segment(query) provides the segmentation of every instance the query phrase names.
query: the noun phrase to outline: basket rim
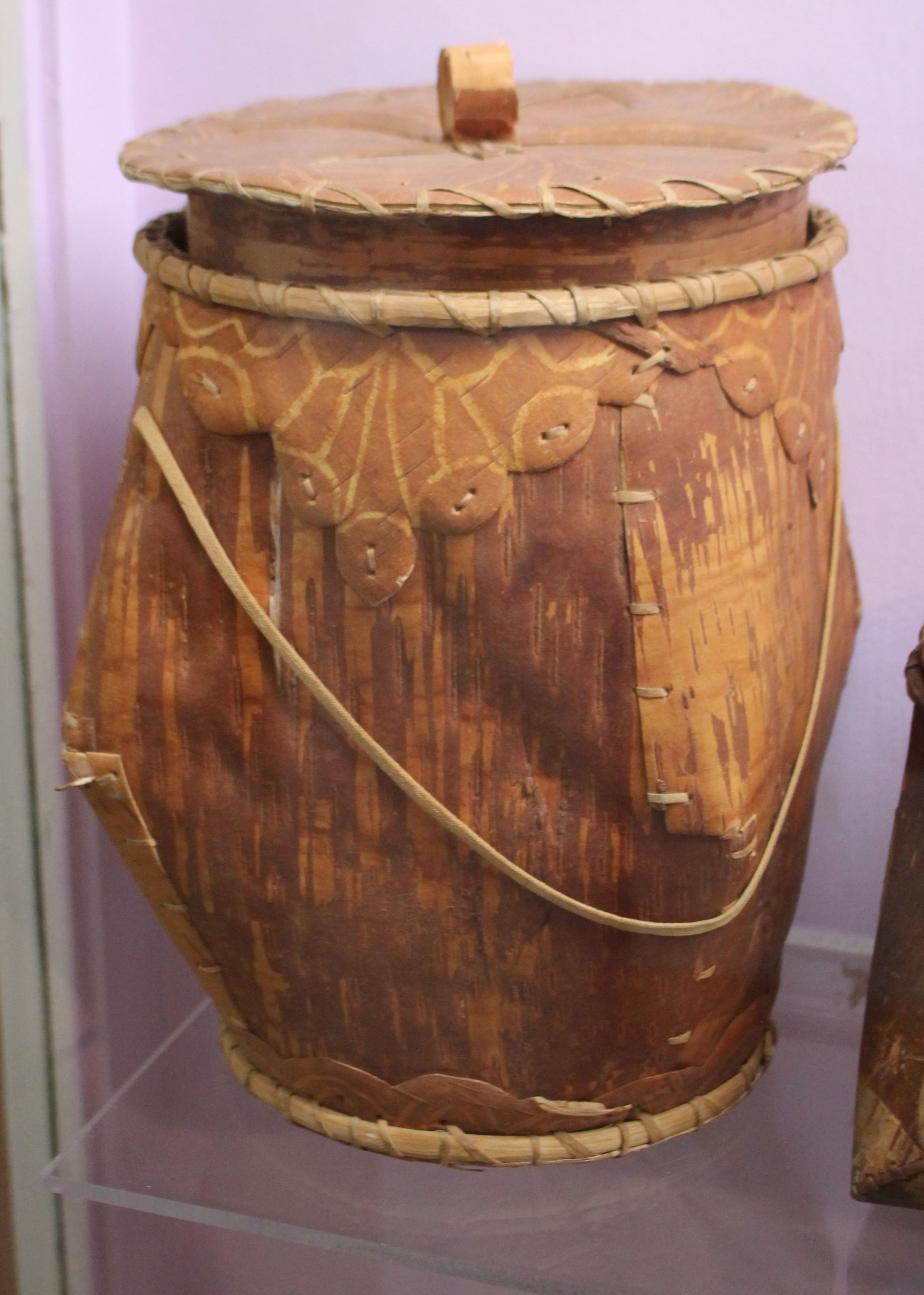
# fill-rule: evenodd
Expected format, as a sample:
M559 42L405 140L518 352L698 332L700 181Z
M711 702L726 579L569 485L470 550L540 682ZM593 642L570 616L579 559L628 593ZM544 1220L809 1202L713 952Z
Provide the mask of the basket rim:
M300 1095L251 1064L231 1030L223 1029L220 1038L221 1049L234 1077L252 1095L280 1112L293 1124L345 1144L398 1158L458 1167L503 1167L582 1162L616 1158L696 1130L723 1114L746 1097L773 1057L776 1027L768 1022L754 1051L728 1080L691 1100L659 1113L636 1112L636 1117L581 1132L522 1135L473 1133L449 1124L436 1129L414 1129L346 1114Z
M806 246L738 266L720 267L694 275L597 287L471 292L389 289L363 290L267 281L213 270L196 264L182 248L184 213L165 214L146 224L135 237L134 256L147 275L165 286L209 304L280 317L344 324L383 336L398 328L440 328L491 334L511 327L585 327L609 320L633 317L644 327L653 327L660 313L701 309L714 305L768 295L785 288L811 282L830 272L848 251L846 228L836 215L820 207L810 208L809 237Z

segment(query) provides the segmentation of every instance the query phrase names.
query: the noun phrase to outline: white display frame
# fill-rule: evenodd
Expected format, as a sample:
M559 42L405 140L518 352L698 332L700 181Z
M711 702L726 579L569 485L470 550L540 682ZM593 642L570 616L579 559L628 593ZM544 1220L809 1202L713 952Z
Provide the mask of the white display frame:
M4 195L0 241L0 719L4 731L0 749L0 817L3 839L0 855L0 1020L8 1159L15 1244L14 1260L19 1295L78 1295L85 1290L83 1209L64 1209L51 1199L38 1176L43 1160L79 1124L80 1103L70 950L72 937L64 858L63 812L52 783L59 765L55 704L58 681L45 432L41 395L24 51L26 15L25 0L6 0L0 7L0 194Z

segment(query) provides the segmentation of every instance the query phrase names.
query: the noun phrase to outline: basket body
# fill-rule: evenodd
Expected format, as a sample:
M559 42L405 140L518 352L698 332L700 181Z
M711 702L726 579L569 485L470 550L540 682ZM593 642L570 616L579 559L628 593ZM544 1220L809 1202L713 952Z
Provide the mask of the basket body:
M589 904L673 922L717 913L742 890L769 835L804 735L820 649L837 485L833 388L841 340L831 275L765 297L637 322L511 330L491 336L411 328L384 334L208 304L151 281L141 330L139 403L152 411L224 547L270 617L365 727L456 815L533 874ZM605 929L557 909L494 873L427 818L339 734L268 647L219 580L139 437L132 431L64 717L68 759L141 885L222 1012L239 1072L267 1076L289 1094L376 1125L499 1137L569 1137L629 1119L651 1120L725 1085L760 1051L801 878L816 776L850 653L857 602L849 554L840 564L819 718L783 835L759 892L734 923L695 938L665 939Z
M856 1200L924 1209L924 1160L921 1143L921 1094L924 1087L924 1060L921 1055L921 1040L924 1035L924 1001L920 990L918 934L922 909L920 854L924 823L924 632L910 657L905 670L908 693L915 704L904 775L890 845L865 1012L855 1110L852 1187Z

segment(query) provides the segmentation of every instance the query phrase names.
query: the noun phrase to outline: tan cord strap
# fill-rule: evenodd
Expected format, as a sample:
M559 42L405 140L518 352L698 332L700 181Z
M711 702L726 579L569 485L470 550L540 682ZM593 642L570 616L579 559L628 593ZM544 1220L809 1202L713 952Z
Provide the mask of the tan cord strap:
M755 893L767 869L784 826L808 754L822 695L831 635L841 539L841 514L839 464L835 483L836 497L822 631L816 676L804 735L780 809L763 853L749 881L733 903L712 917L689 921L663 922L630 917L601 909L567 895L539 879L498 851L431 794L358 723L275 625L244 582L215 533L149 409L140 406L132 421L158 464L179 505L214 568L256 628L350 742L369 758L418 808L487 863L520 886L561 909L598 924L623 931L669 937L697 935L723 927L739 915Z

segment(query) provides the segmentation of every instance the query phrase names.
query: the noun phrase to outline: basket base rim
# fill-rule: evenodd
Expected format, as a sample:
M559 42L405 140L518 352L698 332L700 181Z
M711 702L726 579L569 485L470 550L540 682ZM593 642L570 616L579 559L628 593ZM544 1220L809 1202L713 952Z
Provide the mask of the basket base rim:
M745 1098L773 1056L776 1031L769 1021L756 1048L735 1074L718 1086L683 1103L657 1114L638 1112L635 1117L577 1133L563 1132L535 1135L468 1132L453 1124L430 1130L403 1127L381 1119L374 1121L337 1111L292 1091L252 1065L228 1029L221 1030L221 1048L233 1075L248 1092L283 1115L291 1123L341 1143L394 1158L466 1168L501 1167L583 1162L619 1157L694 1131L711 1122Z

